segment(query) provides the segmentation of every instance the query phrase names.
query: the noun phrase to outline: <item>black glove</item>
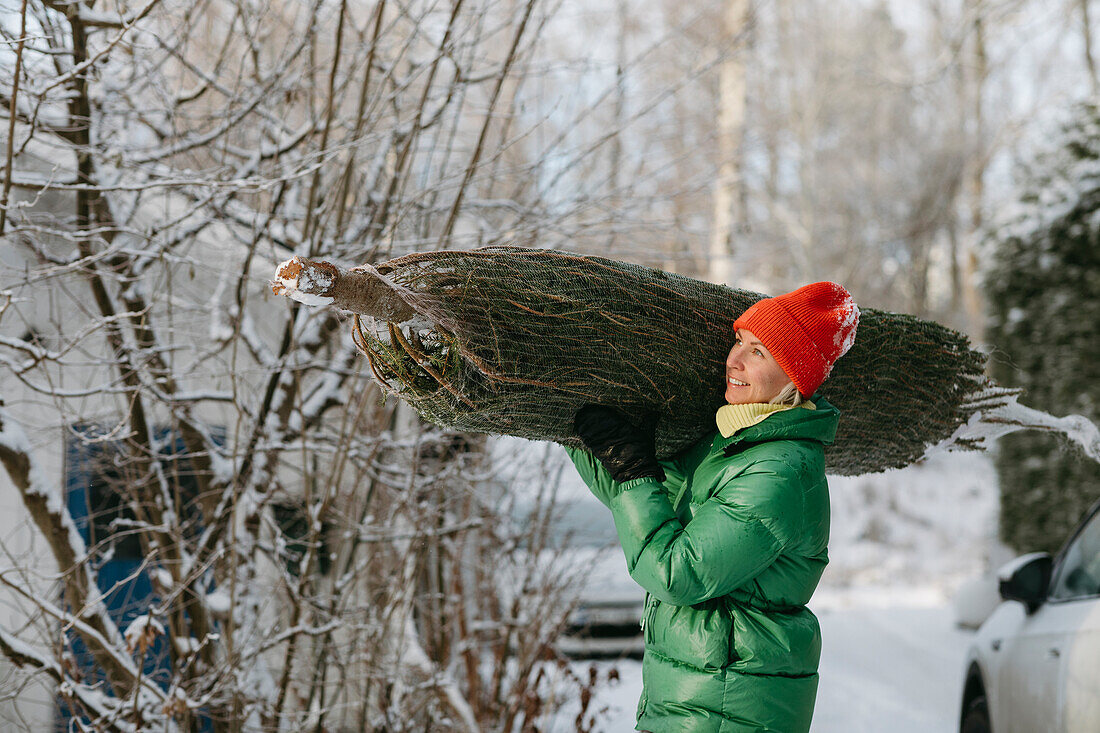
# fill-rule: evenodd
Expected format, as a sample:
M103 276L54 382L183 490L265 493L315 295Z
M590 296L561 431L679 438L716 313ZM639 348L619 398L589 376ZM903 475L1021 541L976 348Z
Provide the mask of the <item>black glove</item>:
M637 426L618 410L610 407L588 404L575 413L574 429L587 448L601 463L616 482L622 482L637 478L650 477L662 482L665 478L664 472L656 460L654 444L655 428L659 415L655 412L650 412L644 417L641 425Z

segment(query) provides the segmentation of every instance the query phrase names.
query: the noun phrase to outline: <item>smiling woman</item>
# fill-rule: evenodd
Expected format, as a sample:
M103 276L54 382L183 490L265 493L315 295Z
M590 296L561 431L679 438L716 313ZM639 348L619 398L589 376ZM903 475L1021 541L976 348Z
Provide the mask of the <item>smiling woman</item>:
M745 329L737 329L735 341L726 360L726 376L727 384L725 394L726 402L731 404L764 403L770 402L778 397L788 385L794 384L767 349L752 332Z
M638 729L658 733L687 730L718 733L772 730L799 733L808 732L816 698L821 638L817 619L806 607L828 561L829 501L823 448L834 440L840 411L814 393L854 341L860 312L845 289L837 284L822 282L755 303L733 322L733 345L725 361L725 403L715 413L716 430L666 461L655 458L652 420L638 426L616 409L589 404L576 413L575 428L588 450L566 449L591 491L611 510L630 574L647 592L643 615L643 688L638 710Z

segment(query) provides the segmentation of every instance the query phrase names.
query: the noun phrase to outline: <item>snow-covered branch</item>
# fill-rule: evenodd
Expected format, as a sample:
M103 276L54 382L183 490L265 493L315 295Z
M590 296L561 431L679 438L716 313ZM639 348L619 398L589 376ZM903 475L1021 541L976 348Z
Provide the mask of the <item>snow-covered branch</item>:
M17 260L1 277L0 368L12 414L0 413L0 457L59 570L66 603L35 596L25 568L4 575L0 587L28 616L0 651L58 684L63 706L105 728L192 727L205 717L228 730L491 728L520 714L509 701L527 684L512 672L543 636L502 603L487 570L519 562L515 553L533 543L501 538L491 473L481 458L481 440L424 427L383 395L368 377L343 316L334 309L301 308L272 298L267 276L286 257L341 263L340 276L368 283L330 298L390 301L383 318L402 315L401 289L369 264L418 247L561 232L581 236L603 192L575 206L548 201L532 182L552 176L566 151L540 150L535 140L567 140L547 109L523 114L523 90L546 19L540 4L482 0L441 9L431 2L275 4L263 14L237 0L216 0L208 7L144 0L132 8L31 2L26 64L17 100L7 228ZM49 489L29 447L60 436L64 479ZM23 628L67 629L61 644L37 647ZM534 604L557 590L532 584L526 591ZM518 630L502 649L488 628ZM15 425L14 415L35 415L29 437ZM124 621L114 605L124 596L134 601ZM235 21L211 25L209 13ZM71 653L81 643L92 657Z
M76 681L64 672L62 668L53 657L37 650L0 627L0 651L18 667L30 667L48 675L59 684L59 691L63 696L75 699L88 714L97 730L130 733L137 730L126 718L128 711L124 712L120 701L106 695L95 687Z
M110 677L113 685L122 692L128 691L135 681L135 671L131 665L120 660L114 652L121 644L121 635L100 596L95 576L87 560L86 547L62 499L60 487L48 485L41 469L35 461L29 440L23 430L5 410L0 409L0 460L20 494L30 516L48 543L64 581L67 601L73 608L79 609L77 617L88 647Z

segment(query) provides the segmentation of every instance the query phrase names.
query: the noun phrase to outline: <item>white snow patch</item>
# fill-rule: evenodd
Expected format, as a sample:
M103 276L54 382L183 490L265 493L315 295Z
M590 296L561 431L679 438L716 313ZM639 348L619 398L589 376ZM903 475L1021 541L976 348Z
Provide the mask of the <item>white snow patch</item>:
M123 634L128 650L132 653L136 650L143 652L159 636L164 635L165 631L163 625L153 617L151 612L137 617L129 624Z
M172 641L178 653L182 656L186 656L196 654L201 647L200 641L193 637L173 637Z
M29 439L18 423L4 410L0 409L0 448L5 448L13 453L25 455L29 462L28 480L30 484L25 493L43 496L46 500L46 505L49 512L53 514L61 514L63 507L63 500L59 486L47 483L42 474L37 461L33 460L33 451Z
M164 568L155 568L150 572L150 576L153 583L161 592L167 592L173 588L174 583L170 572Z
M291 291L289 290L284 294L293 299L306 305L317 306L329 305L334 302L334 298L329 296L323 296L310 294L295 290Z
M273 291L278 294L282 294L304 304L313 306L328 305L334 302L334 298L323 294L331 288L335 281L335 273L296 256L279 264L276 270L276 275L272 283Z
M1000 553L996 538L1000 496L996 474L990 455L980 452L942 452L904 469L853 477L829 476L831 523L828 565L811 603L812 608L881 607L891 605L922 607L946 604L963 582L988 570Z
M838 358L847 353L855 342L860 314L858 307L853 302L848 309L842 311L842 317L838 325L838 329L834 337L834 344L839 347Z
M48 512L56 517L66 533L75 560L80 563L86 556L86 547L64 503L60 485L48 482L34 457L29 439L16 421L4 410L0 408L0 447L25 456L29 462L27 478L28 485L24 491L27 496L40 496L44 498Z
M970 418L966 424L959 426L951 437L929 451L929 455L938 448L947 447L962 440L976 441L984 448L991 447L992 441L1006 434L1024 429L1035 429L1061 433L1080 446L1088 457L1100 463L1100 429L1087 418L1080 415L1071 415L1059 417L1019 404L1017 395L1012 395L1000 406L977 411Z
M228 594L221 590L218 590L211 593L206 596L206 605L211 614L217 618L228 618L232 607L231 599Z

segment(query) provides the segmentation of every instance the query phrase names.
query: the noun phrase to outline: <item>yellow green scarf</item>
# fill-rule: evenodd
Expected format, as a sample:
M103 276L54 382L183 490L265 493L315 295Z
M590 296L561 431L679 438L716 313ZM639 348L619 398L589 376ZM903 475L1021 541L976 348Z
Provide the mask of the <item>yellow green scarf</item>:
M716 423L723 437L727 438L732 436L737 431L760 422L772 414L789 409L792 406L764 403L749 403L745 404L728 404L719 408L716 414ZM807 401L798 406L809 409L817 409L812 402Z

